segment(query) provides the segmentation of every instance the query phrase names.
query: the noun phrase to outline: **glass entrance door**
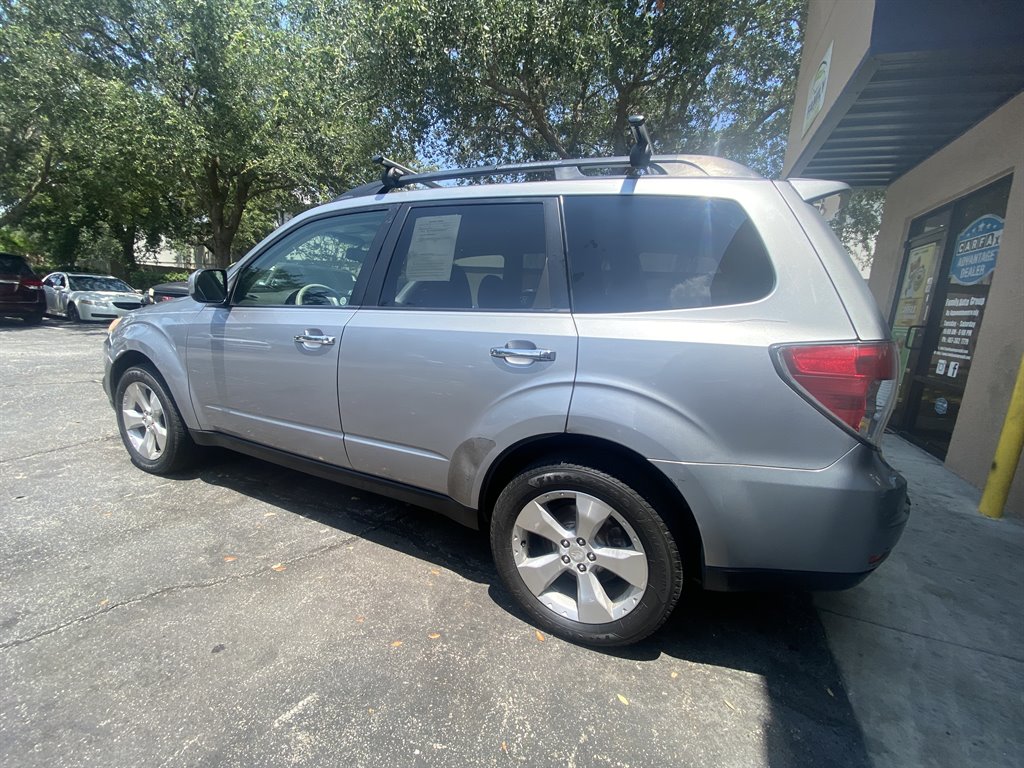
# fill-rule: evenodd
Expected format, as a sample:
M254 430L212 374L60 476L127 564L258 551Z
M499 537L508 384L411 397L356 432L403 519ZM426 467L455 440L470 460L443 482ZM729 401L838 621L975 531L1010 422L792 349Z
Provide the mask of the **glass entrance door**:
M995 269L1012 176L1006 177L936 213L915 221L911 229L912 239L908 241L903 274L893 316L893 334L900 347L903 374L892 425L895 430L938 457L945 458L962 401ZM931 230L921 222L935 224Z
M908 243L903 276L899 287L892 325L893 337L899 347L901 376L893 422L894 427L900 427L906 416L906 404L921 357L945 242L945 226L916 238Z

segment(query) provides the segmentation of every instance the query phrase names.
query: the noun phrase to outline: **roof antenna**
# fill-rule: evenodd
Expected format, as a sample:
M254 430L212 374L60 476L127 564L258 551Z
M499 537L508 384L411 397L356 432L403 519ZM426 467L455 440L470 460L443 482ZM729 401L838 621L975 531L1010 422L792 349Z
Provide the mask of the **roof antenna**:
M383 185L388 189L396 188L402 185L402 177L406 175L414 175L416 172L412 169L388 158L382 155L377 155L372 158L373 163L383 166L384 169L381 180ZM434 182L422 182L427 186L436 188L442 186Z
M651 140L645 124L645 117L641 115L632 115L627 118L634 140L634 144L630 151L631 175L640 175L641 171L646 170L651 160L652 154Z

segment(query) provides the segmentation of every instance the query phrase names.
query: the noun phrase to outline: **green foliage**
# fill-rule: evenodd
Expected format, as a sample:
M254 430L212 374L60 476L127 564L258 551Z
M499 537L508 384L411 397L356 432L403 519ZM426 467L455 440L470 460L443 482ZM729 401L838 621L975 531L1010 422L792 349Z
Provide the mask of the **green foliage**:
M138 269L130 271L127 277L127 282L135 289L144 291L155 285L170 282L186 281L190 273L186 271L161 271L150 269Z
M846 247L857 264L863 269L870 265L873 257L876 240L880 227L885 192L884 188L861 188L855 190L847 205L830 223L836 234Z
M792 105L806 0L410 0L380 3L369 0L0 0L0 238L55 265L93 264L105 258L118 275L135 274L140 243L154 248L165 240L206 246L224 266L258 242L286 216L377 174L368 159L378 151L421 164L537 159L627 152L626 116L643 112L651 122L656 151L723 154L771 175L780 169ZM847 239L870 225L870 205L840 225Z
M364 33L355 39L354 66L367 100L381 100L381 115L404 114L415 135L426 136L420 148L425 156L460 162L490 158L513 160L626 153L628 114L643 113L651 119L658 152L717 152L773 173L780 167L798 63L804 0L680 0L676 2L624 2L612 0L419 0L382 6L370 0L353 0L352 11Z

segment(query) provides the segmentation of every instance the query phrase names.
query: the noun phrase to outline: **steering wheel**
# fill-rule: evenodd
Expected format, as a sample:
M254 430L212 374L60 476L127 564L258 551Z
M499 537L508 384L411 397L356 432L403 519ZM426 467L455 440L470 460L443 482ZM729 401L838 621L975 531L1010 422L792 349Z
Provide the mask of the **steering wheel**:
M329 304L337 307L343 303L347 303L338 291L324 284L310 283L302 287L295 296L295 305L300 305L307 304L306 299L308 295L311 300L307 303L312 305L321 304Z

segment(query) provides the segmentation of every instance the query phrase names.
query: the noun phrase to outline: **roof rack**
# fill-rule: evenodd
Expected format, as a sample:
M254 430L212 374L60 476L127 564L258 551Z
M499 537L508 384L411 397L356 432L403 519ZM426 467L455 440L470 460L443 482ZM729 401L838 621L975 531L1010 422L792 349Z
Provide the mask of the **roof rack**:
M381 194L410 185L442 186L437 182L493 176L512 176L530 174L551 174L555 180L574 180L595 178L584 173L583 169L621 170L628 177L644 175L761 178L758 174L739 164L715 156L675 155L652 156L649 136L642 116L631 116L628 120L634 136L634 143L630 155L602 158L586 158L506 164L496 164L419 173L381 155L375 156L373 162L385 168L379 181L355 187L338 197L336 201Z

